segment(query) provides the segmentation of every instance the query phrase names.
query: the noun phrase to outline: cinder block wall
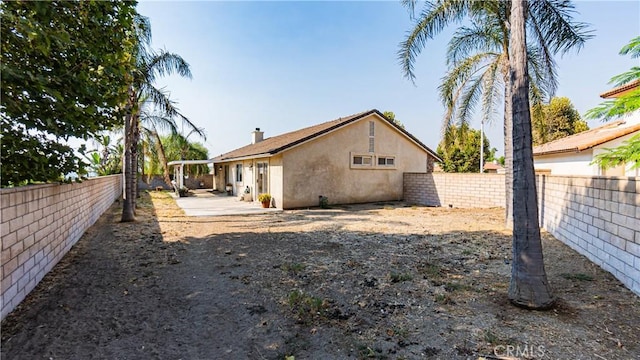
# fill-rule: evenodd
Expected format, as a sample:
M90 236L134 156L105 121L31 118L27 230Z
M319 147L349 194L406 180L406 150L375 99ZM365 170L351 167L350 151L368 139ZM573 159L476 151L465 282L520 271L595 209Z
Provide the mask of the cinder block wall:
M92 179L79 183L57 185L53 184L28 186L16 188L0 189L1 217L1 282L2 302L1 319L11 312L73 246L83 234L113 203L122 194L122 175L114 175Z
M404 173L404 201L420 205L468 208L476 208L505 207L505 184L504 175L500 174L447 173Z
M539 175L537 181L540 220L541 226L559 240L611 273L636 294L640 295L640 196L640 179L623 177L576 177ZM504 186L504 175L491 174L413 173L405 173L404 178L404 198L406 202L430 206L447 206L477 208L494 206L503 207L505 199Z
M555 237L612 274L635 293L640 295L640 199L638 195L640 188L640 179L621 177L584 177L538 176L537 183L540 221L543 227Z

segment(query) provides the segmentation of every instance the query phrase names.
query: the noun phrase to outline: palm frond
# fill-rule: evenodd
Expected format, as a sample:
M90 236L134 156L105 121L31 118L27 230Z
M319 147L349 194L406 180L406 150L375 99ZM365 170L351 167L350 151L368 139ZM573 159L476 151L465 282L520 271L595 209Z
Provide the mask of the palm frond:
M501 52L501 37L499 29L491 26L483 26L475 21L472 23L473 27L463 27L459 28L450 40L447 51L447 64L450 65L458 62L475 52Z
M540 36L544 43L551 53L558 53L565 54L571 50L575 50L579 51L587 40L593 37L592 31L588 30L589 24L580 22L573 21L573 15L576 11L573 3L568 0L540 0L528 2L529 6L528 24L535 23L539 33L535 36Z
M527 65L531 81L531 86L539 89L542 100L549 99L554 96L558 83L557 76L556 63L553 57L548 57L545 51L536 46L528 46L527 49L528 61Z
M442 100L446 110L443 121L442 133L446 132L449 127L454 125L458 118L459 101L468 83L485 70L494 61L498 54L490 53L478 53L460 62L447 73L438 89Z
M635 80L640 79L640 66L633 66L631 69L616 76L612 77L609 83L615 86L621 86L631 82Z
M470 123L472 114L474 113L476 105L481 98L484 90L484 83L481 75L473 78L469 83L469 85L465 87L460 100L459 105L458 117L457 121L460 126Z
M488 66L487 70L483 73L482 78L483 85L482 86L483 90L482 97L482 119L484 123L491 123L497 114L496 108L498 107L500 101L503 97L499 90L502 76L499 71L500 63L499 61L495 61Z
M635 58L640 57L640 36L633 38L630 42L621 49L619 53L621 55L625 55L630 54L632 58Z
M400 43L400 48L397 55L405 77L415 83L414 65L417 56L421 53L425 46L427 41L442 31L446 26L452 22L461 20L466 14L470 5L474 1L452 0L440 0L433 2L426 2L424 8L415 24L413 30L407 32L406 36L404 41Z

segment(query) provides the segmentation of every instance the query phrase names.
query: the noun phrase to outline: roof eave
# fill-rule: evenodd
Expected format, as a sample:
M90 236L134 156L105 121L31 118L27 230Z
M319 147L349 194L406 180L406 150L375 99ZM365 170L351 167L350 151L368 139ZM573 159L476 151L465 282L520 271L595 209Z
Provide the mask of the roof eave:
M573 147L575 148L564 149L554 150L539 152L535 152L534 151L533 156L538 156L549 155L565 153L577 153L581 151L585 150L588 148L582 149L577 148L579 147Z

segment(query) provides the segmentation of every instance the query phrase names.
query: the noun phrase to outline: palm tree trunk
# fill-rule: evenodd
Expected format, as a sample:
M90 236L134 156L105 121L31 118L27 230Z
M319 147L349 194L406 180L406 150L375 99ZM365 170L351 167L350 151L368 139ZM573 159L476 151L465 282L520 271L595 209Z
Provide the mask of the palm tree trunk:
M510 59L513 117L513 235L513 257L509 296L510 301L517 306L534 309L543 309L551 307L554 302L545 272L538 218L537 197L532 152L531 127L531 121L528 95L529 83L527 68L525 21L526 0L513 0L511 16L511 50Z
M133 211L135 215L136 213L138 192L138 171L139 161L138 157L139 153L138 149L139 145L139 115L136 111L131 122L132 130L132 135L133 141L131 145L131 149L132 153L131 157L132 163L132 173L131 173L133 185L131 189L132 202L133 206Z
M505 95L504 118L504 140L505 162L505 229L513 229L513 155L512 112L513 112L511 95L511 83L510 74L508 74L505 80Z
M157 155L161 164L163 168L163 172L164 180L167 186L171 186L171 182L169 170L165 153L164 148L158 133L154 130L152 134L156 142Z
M124 184L123 199L123 210L121 220L121 222L130 222L135 221L135 215L133 209L133 205L131 193L131 189L133 186L131 175L132 169L132 164L131 160L132 154L131 149L132 139L131 124L133 116L131 115L132 110L130 106L128 106L127 113L125 117L125 121L124 140L125 144L124 148L123 171Z

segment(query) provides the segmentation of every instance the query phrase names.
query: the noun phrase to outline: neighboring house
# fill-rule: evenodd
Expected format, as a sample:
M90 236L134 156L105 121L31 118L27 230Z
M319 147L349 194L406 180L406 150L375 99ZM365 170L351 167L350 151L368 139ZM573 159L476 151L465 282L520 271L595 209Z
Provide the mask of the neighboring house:
M596 175L611 176L640 176L638 169L631 169L632 164L628 164L614 168L604 169L592 163L595 156L609 149L617 147L640 131L640 112L636 111L618 120L610 122L602 126L537 146L533 148L534 166L537 173L549 173L553 175L579 175L592 176ZM632 90L640 85L640 81L634 81L601 94L602 99L615 98Z
M506 172L505 171L504 167L500 165L497 161L493 161L495 162L484 163L483 167L485 173L492 173L503 174Z
M375 109L269 138L263 139L264 133L258 128L252 132L252 144L213 158L215 172L214 179L216 189L223 190L230 184L234 195L241 194L248 187L254 201L259 193L270 193L274 200L274 205L279 208L299 208L319 205L319 196L326 196L330 204L361 203L379 201L401 200L403 195L403 172L432 172L434 161L442 161L434 152L412 135L384 117L379 111Z

